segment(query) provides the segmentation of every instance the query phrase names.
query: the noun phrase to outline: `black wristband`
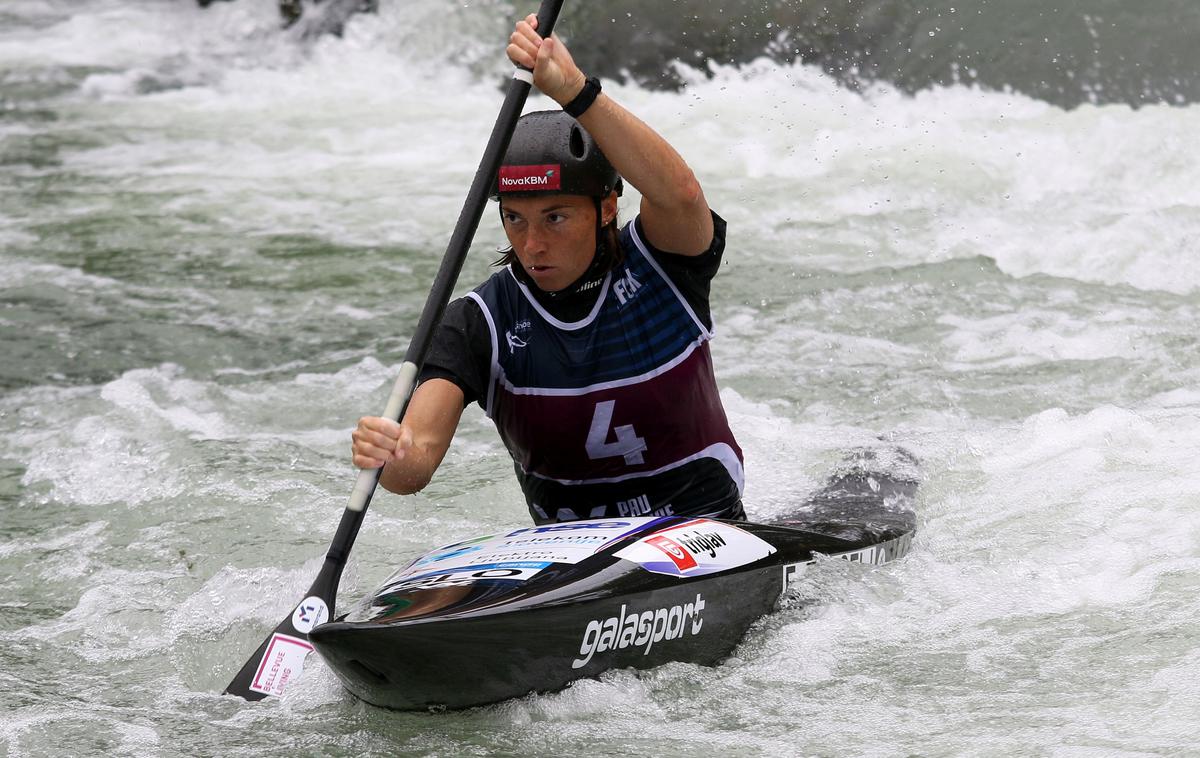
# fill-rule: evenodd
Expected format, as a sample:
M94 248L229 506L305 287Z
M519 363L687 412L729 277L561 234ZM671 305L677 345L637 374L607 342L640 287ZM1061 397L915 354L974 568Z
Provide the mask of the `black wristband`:
M583 115L593 103L602 90L598 77L590 77L585 80L583 88L571 101L563 106L563 110L569 115L576 119Z

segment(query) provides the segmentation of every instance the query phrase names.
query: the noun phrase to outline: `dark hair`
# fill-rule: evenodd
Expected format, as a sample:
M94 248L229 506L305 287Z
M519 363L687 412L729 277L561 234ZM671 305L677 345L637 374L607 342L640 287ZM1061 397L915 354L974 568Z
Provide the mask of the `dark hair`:
M619 241L618 211L613 217L610 222L600 229L597 247L597 254L605 256L609 262L609 269L614 268L624 262L624 254ZM502 256L492 263L494 267L503 267L514 263L520 265L516 254L511 245L496 250ZM601 210L598 198L595 206L598 219ZM501 217L504 212L501 206Z

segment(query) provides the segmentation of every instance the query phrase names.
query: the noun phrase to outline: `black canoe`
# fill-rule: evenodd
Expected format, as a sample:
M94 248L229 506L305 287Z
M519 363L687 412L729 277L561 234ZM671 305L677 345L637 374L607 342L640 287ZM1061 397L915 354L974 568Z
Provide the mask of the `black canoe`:
M370 703L396 709L461 708L562 688L573 680L616 668L648 668L675 661L712 665L729 655L755 620L772 610L787 587L819 554L879 565L906 554L915 528L916 476L867 470L862 463L878 463L868 456L830 482L796 511L767 524L673 517L574 522L521 529L436 549L396 573L345 616L312 629L308 637L351 693Z

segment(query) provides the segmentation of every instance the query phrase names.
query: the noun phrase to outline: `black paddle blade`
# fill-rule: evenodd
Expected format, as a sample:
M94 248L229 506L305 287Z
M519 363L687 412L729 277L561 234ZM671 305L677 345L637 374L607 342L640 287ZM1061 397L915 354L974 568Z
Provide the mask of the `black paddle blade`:
M317 577L303 598L293 610L267 637L224 690L225 694L235 695L249 701L260 700L269 695L279 696L289 684L300 677L306 656L313 648L306 635L314 627L329 620L334 612L337 589L347 555L360 527L365 514L365 503L362 511L355 511L348 508L344 510L335 536Z
M235 695L249 701L258 701L269 695L280 696L289 684L300 677L306 657L314 648L307 638L307 632L315 626L328 620L331 612L331 604L314 592L315 584L308 596L297 605L290 616L284 619L262 643L224 690L224 694Z

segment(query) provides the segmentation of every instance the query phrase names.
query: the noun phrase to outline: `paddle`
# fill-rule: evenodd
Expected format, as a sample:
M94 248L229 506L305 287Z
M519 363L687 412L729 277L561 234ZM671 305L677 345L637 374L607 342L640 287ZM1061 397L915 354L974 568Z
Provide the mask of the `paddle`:
M382 469L361 470L321 568L311 587L289 616L285 617L241 668L223 692L251 700L281 694L289 683L299 677L307 653L313 649L306 636L309 630L333 616L339 579L378 482ZM382 416L398 421L402 418L415 388L416 380L456 282L488 198L492 181L497 173L531 87L533 73L519 66L513 77L434 282ZM551 34L564 0L542 0L538 15L538 33L544 38Z

